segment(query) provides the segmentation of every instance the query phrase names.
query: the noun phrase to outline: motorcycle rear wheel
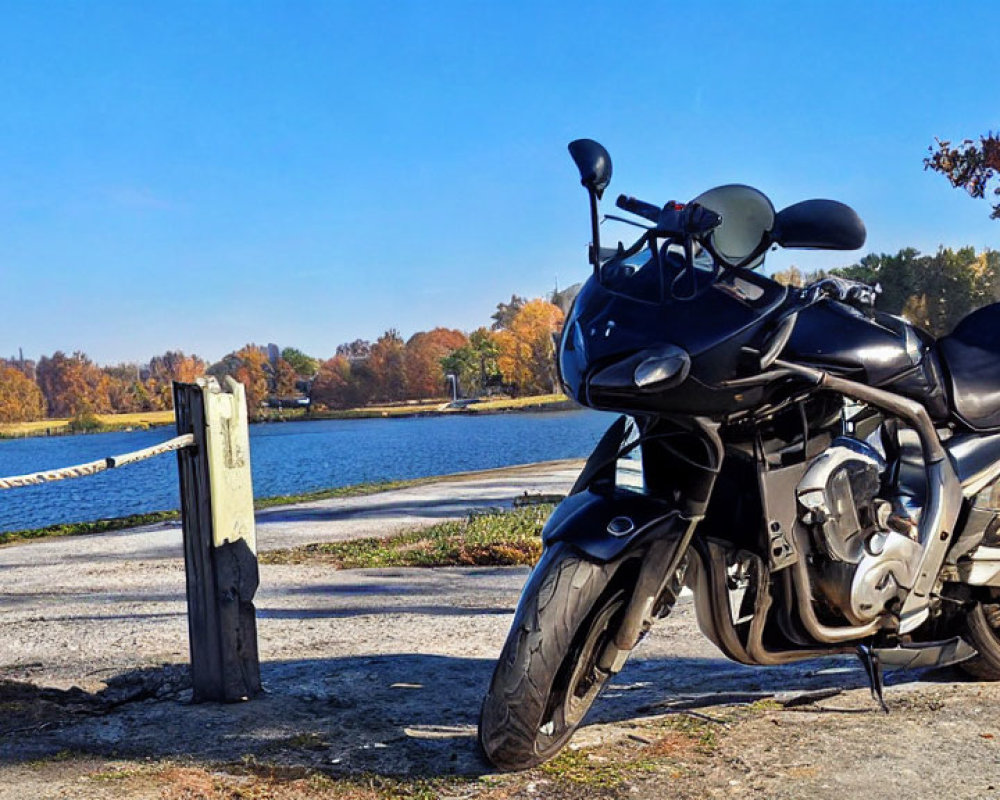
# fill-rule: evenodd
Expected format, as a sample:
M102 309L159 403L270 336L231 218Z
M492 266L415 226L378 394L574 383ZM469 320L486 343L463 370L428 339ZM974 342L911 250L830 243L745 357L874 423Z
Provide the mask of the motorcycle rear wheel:
M970 645L976 648L978 655L957 665L974 678L985 681L1000 681L1000 605L978 603L966 614L964 636Z
M622 565L604 565L588 562L567 545L559 543L546 551L528 580L482 707L479 726L479 741L488 760L502 770L528 769L556 755L576 730L611 675L597 667L596 662L606 644L616 631L628 601L630 586L613 580Z

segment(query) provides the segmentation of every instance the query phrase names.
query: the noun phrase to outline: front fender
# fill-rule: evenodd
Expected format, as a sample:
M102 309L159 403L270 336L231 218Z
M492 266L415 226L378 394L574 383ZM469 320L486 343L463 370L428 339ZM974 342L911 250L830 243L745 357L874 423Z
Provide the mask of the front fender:
M561 541L572 545L593 561L603 563L612 562L640 540L685 530L688 524L678 511L665 501L624 489L614 488L596 492L590 488L570 495L556 508L543 529L542 537L545 547Z

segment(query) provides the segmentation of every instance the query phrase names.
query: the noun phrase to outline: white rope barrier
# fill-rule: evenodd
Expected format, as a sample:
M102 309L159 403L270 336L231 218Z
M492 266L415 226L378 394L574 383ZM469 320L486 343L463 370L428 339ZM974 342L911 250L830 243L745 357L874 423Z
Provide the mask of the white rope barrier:
M88 463L52 470L23 475L0 478L0 490L10 489L96 474L105 470L135 463L158 455L192 446L194 442L194 434L185 434L159 444L129 453L109 457Z

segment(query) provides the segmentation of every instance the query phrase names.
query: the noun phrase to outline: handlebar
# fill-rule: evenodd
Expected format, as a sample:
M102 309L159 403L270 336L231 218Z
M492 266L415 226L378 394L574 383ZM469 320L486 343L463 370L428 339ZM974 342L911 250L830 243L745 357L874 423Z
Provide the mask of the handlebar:
M872 307L881 293L881 286L877 284L873 286L837 276L829 276L811 284L802 290L802 296L806 303L811 305L821 299L827 297L854 305Z
M660 236L681 237L700 236L708 233L721 223L722 216L696 203L685 204L670 202L661 208L631 196L621 195L616 199L616 205L620 208L650 221L654 224L653 230Z
M657 206L640 200L634 197L621 194L616 201L616 206L621 209L642 217L656 224L659 220L661 209Z

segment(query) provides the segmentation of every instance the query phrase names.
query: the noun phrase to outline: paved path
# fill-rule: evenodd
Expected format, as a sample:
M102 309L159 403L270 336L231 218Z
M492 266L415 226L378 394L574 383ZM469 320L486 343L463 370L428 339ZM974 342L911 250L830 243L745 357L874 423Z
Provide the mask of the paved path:
M0 677L59 685L72 683L90 686L115 670L164 661L181 661L187 657L183 556L179 522L102 534L48 539L0 548ZM258 514L258 548L263 551L316 542L388 535L401 530L463 516L476 508L509 507L518 495L565 493L581 469L578 460L456 475L438 482L361 497L330 499L264 510ZM290 653L284 630L273 630L273 620L316 616L308 607L322 598L332 582L344 581L344 576L328 569L263 567L258 603L261 621L261 650L265 657ZM441 582L431 572L414 575L412 584ZM394 589L394 606L404 603L410 589ZM350 577L346 583L364 582L364 577ZM452 602L444 593L436 603ZM300 626L293 620L289 625L293 632Z

